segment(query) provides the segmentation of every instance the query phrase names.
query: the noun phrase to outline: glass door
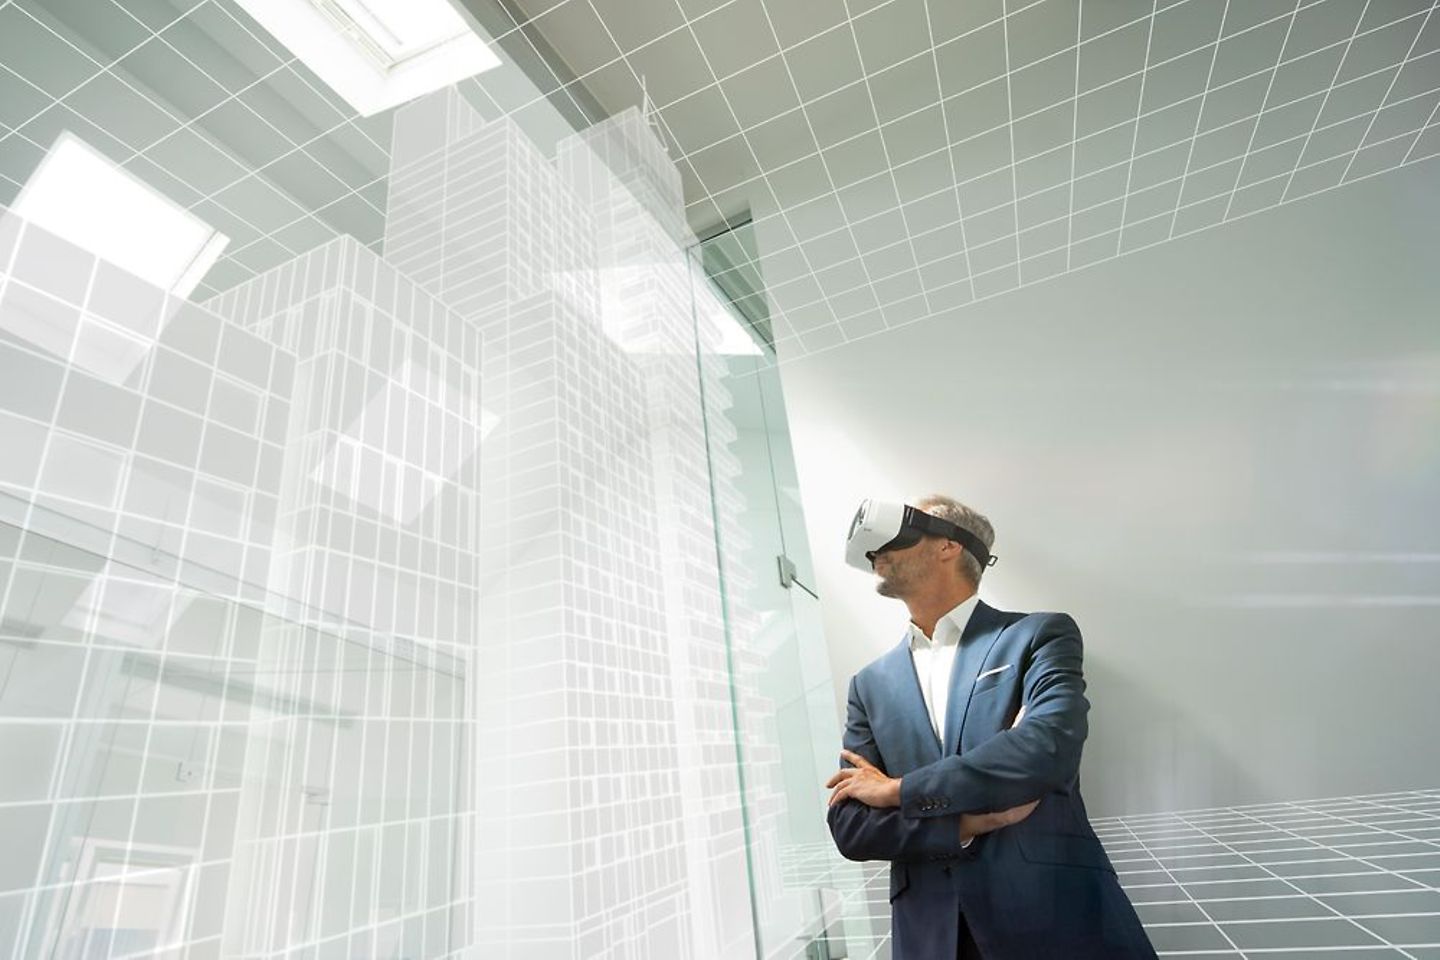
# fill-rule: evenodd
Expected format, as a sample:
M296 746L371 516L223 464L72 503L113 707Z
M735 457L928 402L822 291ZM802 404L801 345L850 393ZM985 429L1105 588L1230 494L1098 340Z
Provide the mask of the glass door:
M827 831L825 782L837 767L841 733L779 375L763 319L763 301L746 252L745 228L693 249L692 277L729 658L731 693L758 958L833 958L870 955L870 951L851 952L869 937L864 892L868 874L836 853Z

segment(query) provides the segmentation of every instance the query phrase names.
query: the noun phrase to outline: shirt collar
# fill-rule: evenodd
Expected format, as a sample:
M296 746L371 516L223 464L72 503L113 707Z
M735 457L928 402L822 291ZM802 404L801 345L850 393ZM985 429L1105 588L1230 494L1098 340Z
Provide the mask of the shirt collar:
M919 626L912 621L909 624L910 650L927 649L932 647L954 645L958 643L979 602L978 592L954 607L937 621L934 639L927 638Z

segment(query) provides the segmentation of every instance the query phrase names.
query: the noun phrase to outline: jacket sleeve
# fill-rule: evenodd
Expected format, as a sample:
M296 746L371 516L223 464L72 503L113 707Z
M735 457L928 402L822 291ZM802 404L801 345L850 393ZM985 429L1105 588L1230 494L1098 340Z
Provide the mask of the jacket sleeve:
M1028 647L1023 686L1023 701L1026 710L1023 722L958 755L952 755L908 773L902 778L900 811L907 817L932 818L949 814L1005 810L1029 802L1072 783L1078 773L1082 748L1088 729L1080 631L1072 618L1064 614L1044 614Z
M919 818L903 816L898 809L875 809L851 798L828 808L827 821L836 846L841 854L850 860L886 860L893 861L942 860L961 856L959 816ZM852 678L849 689L846 731L844 737L845 748L859 754L883 770L884 764L873 738L867 712L858 690L857 678ZM844 766L852 765L842 760Z

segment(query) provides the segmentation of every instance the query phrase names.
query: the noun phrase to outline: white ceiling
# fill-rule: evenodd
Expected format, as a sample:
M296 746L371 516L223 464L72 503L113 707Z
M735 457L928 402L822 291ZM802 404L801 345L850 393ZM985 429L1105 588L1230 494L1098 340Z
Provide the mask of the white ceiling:
M62 130L67 130L231 239L225 254L194 295L202 300L346 232L373 246L382 237L389 161L390 114L364 119L230 0L0 0L0 203L10 204Z
M699 231L753 213L770 315L782 357L794 357L902 325L1087 265L1440 154L1440 21L1430 0L1037 0L513 0L589 91L609 112L641 101L642 80L684 177L690 222Z
M508 65L460 86L490 116L565 118L579 124L642 102L642 82L684 179L690 224L702 233L749 213L754 219L754 249L765 301L751 315L768 316L782 359L846 343L1279 204L1440 155L1440 21L1430 0L786 0L454 0L488 30ZM345 232L376 246L383 230L392 117L361 118L230 0L0 0L0 203L10 203L61 129L70 130L232 238L196 296L212 295Z

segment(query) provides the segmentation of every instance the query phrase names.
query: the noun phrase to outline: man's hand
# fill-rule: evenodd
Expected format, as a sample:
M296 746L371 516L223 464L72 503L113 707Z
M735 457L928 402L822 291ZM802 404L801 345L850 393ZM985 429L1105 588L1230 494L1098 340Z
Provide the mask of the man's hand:
M876 808L899 807L901 779L891 778L861 755L849 750L841 750L841 756L855 766L840 770L827 781L826 788L833 788L828 804L832 806L847 799L854 799L868 806ZM1036 800L1010 809L982 814L963 814L961 818L962 842L967 843L974 837L1023 821L1034 811L1040 801ZM1026 713L1023 703L1010 727L1018 726Z
M860 755L848 750L841 750L841 756L856 766L839 770L825 785L833 789L828 805L832 806L847 799L854 799L868 806L878 808L899 807L901 779L888 777L884 772Z
M962 844L967 844L976 836L994 831L1019 822L1027 818L1039 804L1039 799L1024 805L997 812L981 814L962 814L961 819L961 832Z
M962 845L968 845L973 838L1022 821L1028 817L1039 804L1039 799L1026 804L1005 810L982 814L963 814L961 818L961 827ZM1025 715L1026 707L1022 703L1011 725L1012 728L1018 725Z
M842 757L856 766L838 771L825 785L834 788L828 804L833 805L847 799L853 799L875 808L897 807L899 803L901 779L888 777L884 772L860 755L848 750L842 750ZM1039 804L1037 800L1008 810L979 814L962 814L961 819L961 832L962 842L968 843L971 838L1023 821L1034 811Z

